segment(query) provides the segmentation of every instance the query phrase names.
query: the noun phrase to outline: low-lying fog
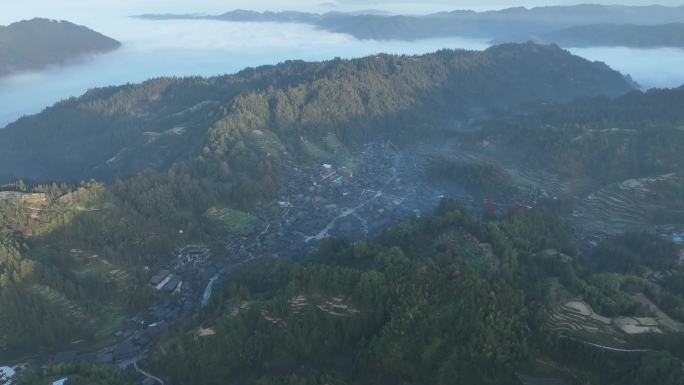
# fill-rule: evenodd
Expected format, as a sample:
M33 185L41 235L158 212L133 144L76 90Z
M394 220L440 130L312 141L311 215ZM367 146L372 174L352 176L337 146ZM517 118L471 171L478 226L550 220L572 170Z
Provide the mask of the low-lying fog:
M213 21L152 21L133 19L126 16L146 12L189 12L193 10L216 13L234 8L281 9L292 2L277 2L270 0L254 0L254 7L232 1L209 1L211 7L193 8L194 2L181 1L141 0L139 4L154 5L146 8L129 7L130 1L124 0L99 11L80 7L84 0L65 0L52 8L30 7L25 4L53 4L40 0L25 0L24 6L6 4L0 5L0 25L35 16L66 19L89 27L121 41L125 45L117 51L74 64L0 79L0 128L24 115L36 113L62 99L82 94L89 88L143 81L152 77L198 75L208 76L235 72L245 67L272 64L290 59L317 60L358 57L382 52L404 54L426 53L445 48L485 49L488 45L486 40L455 38L400 42L360 41L349 36L321 31L307 25L232 23ZM670 49L640 50L621 48L583 48L570 51L587 58L604 61L616 69L629 74L644 88L680 86L684 81L684 50ZM311 10L320 12L336 8L351 10L354 6L364 8L360 2L353 0L318 2ZM396 12L415 10L415 2L379 1L377 5L385 4ZM435 0L430 7L423 2L426 11L453 9L446 1ZM291 3L305 5L311 0L297 0ZM458 8L469 6L459 3Z
M630 74L642 89L657 88L667 88L678 87L684 84L684 49L670 48L644 49L638 49L623 47L593 47L589 48L573 48L569 50L575 54L591 60L602 61L624 74Z

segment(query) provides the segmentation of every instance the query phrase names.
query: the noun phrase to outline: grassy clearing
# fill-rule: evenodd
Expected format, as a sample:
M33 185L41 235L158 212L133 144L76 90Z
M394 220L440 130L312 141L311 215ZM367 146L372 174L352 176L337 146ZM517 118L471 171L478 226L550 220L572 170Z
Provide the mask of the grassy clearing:
M126 318L123 307L113 306L108 306L103 308L98 315L98 322L97 322L95 335L96 339L108 338L121 328Z
M108 273L110 267L105 264L100 258L79 258L75 259L79 262L73 269L74 273L80 276L102 276Z
M320 160L329 158L329 154L323 149L315 144L308 141L305 138L302 142L304 150L309 157Z
M231 232L243 232L248 226L256 224L258 222L258 218L251 214L235 209L224 207L212 207L207 211L206 216L211 220L216 221L227 227Z
M106 262L101 257L93 255L91 256L82 255L74 257L77 262L73 268L73 272L80 277L95 277L99 279L115 282L119 288L128 288L132 283L132 278L128 271L115 265Z
M330 133L326 136L325 141L325 143L328 148L333 151L343 151L345 150L344 146L340 140L339 140L335 134L331 133Z

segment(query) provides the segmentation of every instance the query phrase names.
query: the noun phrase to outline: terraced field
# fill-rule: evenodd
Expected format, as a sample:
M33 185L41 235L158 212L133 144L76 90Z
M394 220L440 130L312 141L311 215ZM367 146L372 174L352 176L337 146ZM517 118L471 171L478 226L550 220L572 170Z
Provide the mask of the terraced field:
M656 225L661 225L665 223L657 223L657 213L665 208L671 213L683 212L684 207L678 207L680 203L675 200L664 202L653 201L655 185L662 182L676 182L679 177L674 174L668 174L649 178L632 179L606 186L583 197L578 204L578 220L583 227L590 230L597 230L609 234L617 234L627 231L649 230Z
M566 336L593 343L617 347L627 347L627 342L623 333L615 327L610 318L603 317L593 312L588 305L580 301L572 301L564 304L555 306L549 313L547 321L547 328Z
M639 187L627 182L612 184L586 196L577 206L582 217L580 221L590 230L598 230L611 234L618 234L630 230L635 230L643 227L647 220L648 215L647 210L642 203L645 192Z
M315 295L300 295L289 299L290 310L297 315L301 314L303 310L308 307L313 306L319 310L333 317L349 317L360 313L360 311L356 309L345 301L342 297L331 297Z
M105 210L113 207L113 203L105 193L103 186L93 183L86 188L81 187L75 191L66 194L56 199L51 199L46 193L26 193L10 191L0 192L0 232L9 232L20 231L27 237L43 235L48 234L59 227L69 223L77 214Z
M120 306L116 306L103 304L87 309L68 298L61 292L48 286L38 284L31 287L32 291L54 306L59 312L78 322L85 328L89 328L94 331L94 337L99 340L111 337L113 333L119 329L126 317L125 310ZM132 279L129 273L97 258L91 258L80 270L74 272L79 275L93 275L101 277L104 273L106 279L110 279L120 288L125 288L130 285Z
M74 273L79 276L93 276L103 280L112 281L120 288L126 288L133 284L133 279L128 271L120 267L114 265L97 255L88 254L79 249L72 249L69 255L77 261L74 269Z
M251 133L251 138L254 144L261 154L265 156L271 156L277 158L281 158L286 152L285 148L277 136L273 133L269 131L253 130Z
M95 324L95 319L83 308L74 302L70 300L62 293L44 285L35 285L31 287L33 293L42 297L49 303L53 305L59 310L60 314L65 314L86 324L92 326Z
M660 334L666 331L677 332L684 330L684 325L671 319L668 315L663 312L643 294L635 294L634 299L650 308L653 313L653 317L620 317L612 318L604 317L594 312L589 305L580 300L572 300L556 306L548 313L547 323L546 327L550 330L586 343L595 344L616 349L634 348L629 345L629 336L641 334Z

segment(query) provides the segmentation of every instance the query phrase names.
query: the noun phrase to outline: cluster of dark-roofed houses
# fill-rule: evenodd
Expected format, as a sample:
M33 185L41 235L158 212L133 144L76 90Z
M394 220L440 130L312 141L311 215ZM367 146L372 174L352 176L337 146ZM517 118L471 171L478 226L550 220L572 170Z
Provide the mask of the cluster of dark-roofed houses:
M235 234L227 238L226 247L232 255L239 255L242 259L267 254L277 256L298 257L318 249L318 241L326 236L345 237L352 240L359 240L378 233L415 215L419 216L433 211L443 197L450 196L462 202L475 214L482 214L487 206L491 206L496 213L504 212L512 207L522 209L535 205L544 192L537 189L532 189L528 195L512 197L510 202L478 201L464 191L450 190L428 183L425 170L428 157L416 156L415 152L402 152L389 141L375 141L364 145L352 154L334 154L324 163L309 167L292 164L287 167L287 180L278 192L277 212L274 216L272 206L262 208L256 211L261 223L249 227L241 234ZM251 245L244 242L250 235L259 234L258 241Z
M267 254L278 256L297 257L316 250L318 246L318 241L327 236L345 237L354 240L363 239L415 214L433 210L442 194L422 185L418 180L420 171L411 160L405 159L396 147L386 140L366 144L351 155L345 154L333 154L326 162L310 167L292 164L286 167L287 180L279 191L275 216L273 206L264 207L255 212L261 221L241 234L228 237L226 245L232 255L239 255L242 259ZM258 233L258 241L251 244L245 244L245 239Z
M174 271L178 271L187 266L195 268L202 266L207 263L210 253L209 249L205 246L201 245L189 245L177 251L177 259ZM162 269L150 279L149 284L157 290L175 294L179 294L183 288L183 279L180 273L175 273L168 269Z

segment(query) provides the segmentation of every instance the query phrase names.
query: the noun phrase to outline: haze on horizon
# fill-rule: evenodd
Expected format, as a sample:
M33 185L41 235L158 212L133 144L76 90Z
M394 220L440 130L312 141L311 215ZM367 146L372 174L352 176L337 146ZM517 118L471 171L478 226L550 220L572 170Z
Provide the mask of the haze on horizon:
M600 4L641 5L659 4L669 6L684 5L681 0L660 0L656 1L644 0L593 0L589 1L575 0L524 0L514 1L490 0L476 1L428 0L423 2L412 0L292 0L287 1L269 0L231 0L227 1L217 0L199 0L195 1L181 0L120 0L116 2L98 2L86 0L31 0L19 1L11 0L0 3L0 24L6 24L23 19L38 17L61 19L67 19L82 23L114 14L118 16L143 12L158 13L165 12L212 13L229 11L233 9L266 10L293 10L317 12L366 10L370 9L381 10L397 14L401 13L420 14L461 9L484 10L498 9L521 6L532 7L550 5L572 5L582 3Z

